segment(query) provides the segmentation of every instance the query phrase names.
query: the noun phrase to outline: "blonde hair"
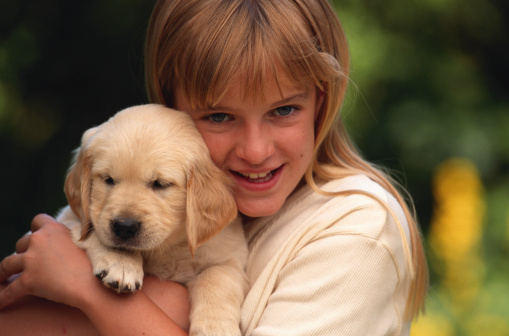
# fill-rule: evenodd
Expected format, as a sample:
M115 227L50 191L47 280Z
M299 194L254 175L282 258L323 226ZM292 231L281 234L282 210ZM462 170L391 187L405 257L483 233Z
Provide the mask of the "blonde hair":
M346 38L338 18L330 4L325 0L232 0L228 1L206 0L160 0L155 5L148 28L145 54L145 74L149 101L173 107L175 88L182 88L188 101L195 106L213 106L221 100L233 81L242 73L244 99L256 99L262 96L267 76L274 76L277 82L283 75L298 87L308 87L311 82L324 93L324 102L315 123L315 147L313 159L305 174L305 180L315 191L327 195L316 184L315 179L325 181L358 174L366 175L386 189L396 198L403 208L410 227L410 245L402 233L403 244L412 252L408 252L409 270L412 280L406 312L407 319L416 316L423 309L428 283L428 270L420 235L413 209L409 208L390 177L363 159L359 154L350 140L339 114L349 79L349 53Z

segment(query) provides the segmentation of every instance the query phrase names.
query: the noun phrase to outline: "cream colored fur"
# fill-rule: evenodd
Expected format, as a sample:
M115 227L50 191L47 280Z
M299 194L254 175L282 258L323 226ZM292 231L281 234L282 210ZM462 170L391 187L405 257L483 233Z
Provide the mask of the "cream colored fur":
M133 292L142 286L144 273L187 284L191 303L191 335L239 335L240 308L248 287L244 271L248 252L242 227L231 191L231 183L227 176L214 165L209 156L207 148L193 122L187 114L157 105L142 105L123 110L102 125L86 131L66 179L65 190L69 205L61 211L57 219L70 227L75 242L87 251L95 274L105 285L119 292ZM134 223L138 231L128 238L120 238L116 233L123 223Z

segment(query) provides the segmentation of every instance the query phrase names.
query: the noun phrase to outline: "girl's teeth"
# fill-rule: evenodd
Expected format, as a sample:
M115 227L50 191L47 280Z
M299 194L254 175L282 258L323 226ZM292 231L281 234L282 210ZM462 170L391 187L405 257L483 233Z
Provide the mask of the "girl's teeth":
M251 179L257 179L266 177L269 174L264 172L265 173L250 173L248 174L242 173L243 176L248 177Z

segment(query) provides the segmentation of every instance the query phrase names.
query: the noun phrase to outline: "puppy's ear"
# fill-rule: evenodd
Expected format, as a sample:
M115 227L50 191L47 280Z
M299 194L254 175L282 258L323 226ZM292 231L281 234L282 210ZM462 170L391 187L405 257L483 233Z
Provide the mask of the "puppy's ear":
M237 207L233 196L231 192L232 186L231 180L208 159L205 163L191 169L187 187L187 215L186 230L190 248L192 255L197 247L217 234L237 216Z
M73 212L80 218L81 224L81 239L84 239L91 228L91 225L89 215L89 208L91 184L91 178L90 173L92 161L89 154L90 144L94 134L97 132L97 128L91 128L85 132L82 138L82 142L80 147L74 151L74 157L73 162L68 172L64 186L64 190L69 204Z

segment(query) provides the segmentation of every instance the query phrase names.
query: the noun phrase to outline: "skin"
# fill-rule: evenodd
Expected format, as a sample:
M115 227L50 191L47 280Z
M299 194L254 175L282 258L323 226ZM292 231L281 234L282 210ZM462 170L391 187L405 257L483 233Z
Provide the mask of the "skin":
M90 263L84 251L75 246L66 227L47 215L37 215L31 225L32 234L22 237L16 245L16 254L5 258L0 264L0 325L6 334L60 335L127 334L131 335L156 334L186 335L189 325L189 306L186 288L178 284L146 277L142 290L130 295L119 295L106 288L94 277ZM217 106L202 110L193 110L180 89L176 91L176 108L188 112L194 120L208 147L214 163L231 176L235 183L235 199L240 212L249 217L267 216L277 212L302 179L304 173L311 160L314 141L314 122L324 96L314 88L297 89L282 80L282 96L274 80L266 83L264 100L253 102L243 101L238 85L234 84ZM16 274L22 274L16 278L12 278Z
M217 106L206 109L193 109L181 89L176 91L175 100L176 108L189 113L195 122L209 149L213 162L234 180L236 187L234 194L237 206L241 213L250 217L260 217L275 214L301 181L304 174L311 161L314 144L314 121L323 101L323 94L314 87L303 89L293 88L287 80L281 79L281 94L274 79L266 83L263 101L258 100L253 102L242 100L241 81L234 83Z
M188 328L189 307L186 288L176 283L160 281L151 277L145 277L143 289L131 295L119 295L103 286L93 275L91 265L86 254L73 243L68 229L48 215L39 215L34 218L31 227L33 234L25 236L19 240L16 246L16 255L5 258L0 265L0 283L14 273L23 272L15 280L0 285L0 319L1 331L8 335L24 334L29 335L104 335L123 334L127 335L164 334L168 331L175 335L185 335Z

